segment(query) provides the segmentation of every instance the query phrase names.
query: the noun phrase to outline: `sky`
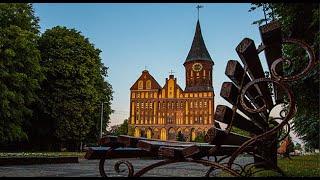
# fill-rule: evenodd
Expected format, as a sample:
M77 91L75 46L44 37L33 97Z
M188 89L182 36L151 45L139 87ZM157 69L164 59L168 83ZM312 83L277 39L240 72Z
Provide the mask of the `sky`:
M98 48L102 51L100 55L105 66L109 67L107 81L112 85L114 93L111 108L116 111L111 116L111 125L119 124L129 117L130 88L139 77L144 69L146 68L162 87L171 70L173 71L179 85L184 89L185 85L185 72L183 64L190 49L195 30L197 17L196 3L136 3L132 4L120 3L76 3L72 4L64 3L34 3L35 14L40 18L41 33L58 25L76 29ZM228 60L240 60L235 50L236 46L246 37L252 39L257 47L261 42L258 26L251 23L264 17L263 10L249 11L251 3L201 3L205 7L200 9L200 23L203 37L209 53L215 64L213 68L213 83L215 94L215 105L221 104L230 105L219 96L222 83L229 80L224 73ZM262 52L260 56L264 69L268 70Z

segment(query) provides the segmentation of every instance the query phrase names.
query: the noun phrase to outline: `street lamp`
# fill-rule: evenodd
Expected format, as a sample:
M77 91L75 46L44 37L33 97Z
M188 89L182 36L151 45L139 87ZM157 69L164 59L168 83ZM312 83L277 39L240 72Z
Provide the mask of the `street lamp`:
M106 102L102 102L101 105L101 115L100 128L100 140L102 137L102 130L103 116L103 107L104 103L108 103Z

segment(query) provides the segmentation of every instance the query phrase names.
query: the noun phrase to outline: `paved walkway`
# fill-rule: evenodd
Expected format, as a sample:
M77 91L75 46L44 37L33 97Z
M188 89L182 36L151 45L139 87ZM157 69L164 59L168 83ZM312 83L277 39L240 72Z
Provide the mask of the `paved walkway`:
M53 177L57 176L64 177L98 177L100 176L98 168L99 164L99 160L90 160L80 159L79 163L57 164L28 165L2 166L0 166L0 177ZM159 176L163 177L178 176L187 176L198 177L202 176L206 173L209 168L200 164L192 163L176 163L163 166L151 170L143 176ZM125 159L130 161L133 164L135 172L147 166L160 160L149 160L129 159ZM107 176L125 176L127 171L122 173L118 174L114 171L114 163L120 159L115 160L110 160L106 161L105 167L107 168ZM241 157L236 160L236 162L242 164L246 164L251 162L254 160L250 157ZM121 165L119 169L126 169L125 165Z

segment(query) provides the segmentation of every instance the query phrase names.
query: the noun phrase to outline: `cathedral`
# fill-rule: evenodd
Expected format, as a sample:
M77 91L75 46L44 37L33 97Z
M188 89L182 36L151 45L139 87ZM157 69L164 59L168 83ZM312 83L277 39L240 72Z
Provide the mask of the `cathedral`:
M193 141L199 133L205 133L214 123L213 114L214 116L214 91L212 83L212 70L214 63L208 52L203 39L199 20L197 20L194 38L190 50L183 64L185 68L185 77L186 87L183 89L179 86L176 78L172 74L167 78L164 86L162 87L147 70L144 70L140 76L130 89L130 112L129 125L132 130L135 137L142 137L166 140L176 140L178 133L182 134L186 141Z

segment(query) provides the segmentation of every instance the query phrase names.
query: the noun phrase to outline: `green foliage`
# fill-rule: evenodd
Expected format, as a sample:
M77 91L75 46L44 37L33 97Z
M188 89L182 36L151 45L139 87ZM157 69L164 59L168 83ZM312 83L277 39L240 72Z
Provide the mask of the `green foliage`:
M264 4L260 3L254 3L251 11L264 6L267 12L267 19L271 20L273 15L282 24L282 28L285 36L302 40L312 46L312 47L315 52L315 57L319 59L319 45L320 41L319 22L319 4L315 3L295 3L291 4L281 3L268 3ZM304 78L290 84L295 96L297 104L297 110L296 115L293 120L293 128L300 138L305 141L308 146L315 148L319 148L319 128L320 124L319 101L319 62L314 69ZM301 72L307 65L307 59L306 54L302 49L292 45L287 45L283 47L283 51L286 57L292 61L292 66L285 65L284 70L286 75L293 75ZM257 20L261 22L262 20Z
M296 143L294 146L294 150L297 150L302 151L302 148L300 143Z
M250 133L241 129L238 128L234 126L232 126L231 132L241 135L245 136L250 137Z
M101 103L104 102L104 109L103 130L109 122L109 116L112 111L110 106L112 98L112 88L110 84L103 79L107 74L107 68L101 63L100 54L100 50L95 48L80 32L74 29L69 29L65 27L58 26L51 29L46 30L39 40L39 47L41 54L41 63L43 72L47 78L41 83L41 91L39 91L40 101L36 108L40 112L36 116L33 124L42 124L47 128L52 128L44 133L48 136L52 136L60 142L70 142L78 144L83 141L89 138L93 139L99 137L100 127L100 115Z
M123 123L119 125L112 126L109 132L108 133L108 134L116 136L123 135L127 135L128 133L128 119L125 119Z
M182 132L180 131L179 131L176 137L177 142L178 141L182 141L185 142L186 140Z
M32 115L31 104L37 100L36 90L39 89L39 83L44 79L39 63L40 57L40 53L37 48L38 32L39 32L38 19L34 14L31 4L0 3L0 144L4 144L21 140L26 140L28 137L23 125L30 123L28 121Z
M205 143L205 133L204 132L200 132L200 134L199 132L194 141L194 142Z

